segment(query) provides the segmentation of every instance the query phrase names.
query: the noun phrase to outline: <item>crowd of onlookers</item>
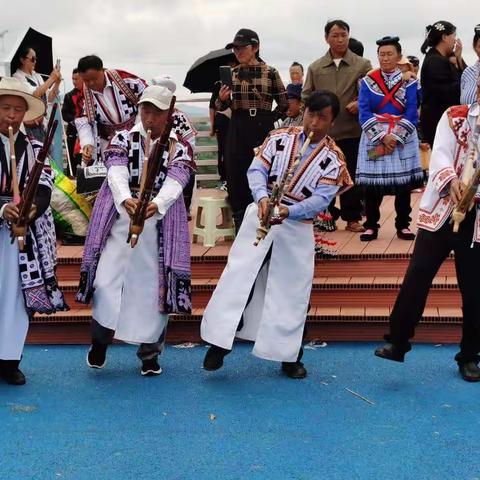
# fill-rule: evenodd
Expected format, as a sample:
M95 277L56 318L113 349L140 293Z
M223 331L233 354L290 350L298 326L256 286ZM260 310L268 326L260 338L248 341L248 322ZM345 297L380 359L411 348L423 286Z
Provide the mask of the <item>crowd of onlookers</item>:
M237 33L238 41L226 47L232 47L238 63L233 68L233 88L222 87L215 91L210 104L212 124L212 133L216 133L219 146L219 169L222 189L228 190L236 224L240 224L246 207L251 200L245 175L253 149L260 144L265 132L274 126L288 127L302 124L303 102L310 92L321 89L333 91L340 99L341 111L330 134L344 153L349 172L357 185L342 195L337 206L333 201L329 209L333 220L343 218L347 230L361 233L361 240L373 240L378 236L380 205L384 195L395 195L396 225L399 238L410 240L415 236L410 230L410 191L421 189L428 173L428 156L434 141L436 126L445 109L453 105L475 102L476 83L480 73L480 61L468 67L462 57L463 47L452 22L437 21L426 28L426 37L421 49L425 57L423 61L402 51L399 37L386 37L378 41L378 63L363 58L363 44L350 36L350 26L342 20L332 20L325 25L325 40L329 47L324 55L309 66L304 78L304 67L295 61L290 68L290 81L283 91L277 70L259 60L260 40L254 31L243 29ZM473 48L480 60L480 25L474 28ZM272 112L271 103L276 100L276 108Z
M350 36L350 27L344 20L332 20L325 25L324 34L328 48L323 56L311 63L305 71L301 63L293 62L289 70L289 83L285 86L277 70L260 59L260 37L253 30L241 29L226 48L234 50L235 60L232 64L232 84L228 86L217 82L210 103L211 135L217 137L219 188L227 191L236 227L240 226L246 207L252 200L246 174L255 148L259 146L272 128L302 126L304 101L313 90L330 90L338 96L341 108L330 134L343 153L348 170L356 186L346 192L322 214L330 219L330 229L336 228L335 221L340 218L346 222L346 230L361 233L361 240L369 241L377 238L380 225L380 206L384 195L395 195L396 227L399 238L410 240L415 237L410 228L410 195L412 190L421 189L428 173L428 155L434 141L436 126L445 109L453 105L475 102L476 84L480 74L480 24L474 28L473 48L479 58L474 65L467 66L462 56L463 47L452 22L438 21L427 27L425 41L420 50L425 54L423 61L402 51L399 37L383 37L377 41L378 58L374 62L363 57L363 44ZM109 89L108 78L104 78L103 64L98 71L103 82L98 89L89 79L89 73L97 69L93 63L85 68L75 69L72 74L73 89L64 96L62 114L66 125L66 135L71 172L88 159L88 149L78 141L78 118L85 114L84 91L93 91L95 102ZM19 52L14 76L30 86L32 94L51 103L57 96L62 75L57 65L45 81L35 71L36 51L29 47ZM39 118L25 125L31 135L42 139L46 118ZM102 131L103 126L97 112L98 132ZM105 94L107 110L114 107ZM90 83L84 88L85 78Z

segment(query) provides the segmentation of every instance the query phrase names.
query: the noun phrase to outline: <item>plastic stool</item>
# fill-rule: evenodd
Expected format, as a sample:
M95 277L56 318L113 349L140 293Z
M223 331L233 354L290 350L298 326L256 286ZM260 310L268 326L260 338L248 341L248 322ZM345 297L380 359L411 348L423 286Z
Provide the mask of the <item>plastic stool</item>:
M227 239L233 239L235 235L235 230L233 223L231 211L229 206L224 198L200 197L198 203L196 221L193 231L193 242L197 242L199 235L203 237L203 245L209 247L215 246L216 240L220 237ZM216 222L219 208L221 210L222 218L222 223L218 226ZM201 224L202 212L204 215L204 225Z

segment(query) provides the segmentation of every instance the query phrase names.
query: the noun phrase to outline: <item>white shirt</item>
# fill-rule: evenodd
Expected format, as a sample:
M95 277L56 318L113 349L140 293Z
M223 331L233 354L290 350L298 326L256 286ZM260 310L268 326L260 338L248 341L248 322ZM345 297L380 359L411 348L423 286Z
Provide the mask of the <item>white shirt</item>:
M27 86L29 90L29 93L33 95L33 92L40 86L44 84L44 81L40 74L34 71L31 75L19 69L17 69L13 76L19 80ZM37 85L33 86L28 80L29 80Z
M333 60L336 65L337 69L338 71L338 68L342 60L341 58L336 58L334 59Z
M119 213L124 209L123 202L127 199L133 197L129 184L129 171L127 166L111 166L108 171L107 178L109 187L110 187L116 208ZM158 193L152 200L157 206L159 218L163 218L170 206L179 198L182 193L183 189L179 182L167 176ZM134 132L138 131L146 139L146 133L141 122L140 122L129 131ZM176 140L176 135L172 132L170 136Z

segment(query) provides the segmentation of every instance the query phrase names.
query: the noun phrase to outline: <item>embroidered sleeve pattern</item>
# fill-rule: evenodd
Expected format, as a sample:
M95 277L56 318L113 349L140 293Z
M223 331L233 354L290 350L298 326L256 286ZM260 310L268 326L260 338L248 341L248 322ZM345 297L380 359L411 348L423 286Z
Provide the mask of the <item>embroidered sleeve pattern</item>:
M409 136L416 132L416 128L407 118L403 118L397 122L392 132L391 132L394 137L403 145L405 144Z
M136 96L140 99L141 96L146 87L146 83L140 78L139 78L128 77L123 79L126 85L133 91Z
M175 151L171 158L168 166L167 177L177 181L183 188L187 185L194 170L194 164L188 152L188 147L180 141L176 142Z
M457 178L456 172L453 167L446 167L437 172L433 179L433 183L435 188L438 192L443 192L447 186L452 180Z
M377 120L375 116L374 116L368 120L362 125L362 129L365 133L370 142L374 144L380 143L387 133L384 128L385 124Z

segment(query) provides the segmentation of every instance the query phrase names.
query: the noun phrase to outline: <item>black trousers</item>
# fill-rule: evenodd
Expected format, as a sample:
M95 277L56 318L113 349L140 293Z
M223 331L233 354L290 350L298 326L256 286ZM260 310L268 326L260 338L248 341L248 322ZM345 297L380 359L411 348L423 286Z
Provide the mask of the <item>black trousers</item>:
M248 182L247 173L254 157L254 149L262 144L269 132L273 129L274 119L273 114L259 113L255 116L250 116L248 111L233 111L228 132L225 158L228 198L231 208L236 230L238 232L242 222L246 208L253 200Z
M151 343L141 343L137 351L137 356L143 361L155 358L163 351L165 340L166 328L157 342ZM91 326L92 343L96 343L104 346L108 346L112 343L115 331L101 325L94 319L92 319Z
M230 120L229 118L222 114L217 113L215 117L214 124L214 130L216 134L217 141L218 147L218 165L217 167L221 182L226 181L225 155L227 138Z
M77 155L74 154L74 149L77 138L77 132L73 133L67 133L67 146L70 160L72 168L72 172L75 177L76 171L77 166L81 164L81 154ZM70 172L67 165L66 174L69 176Z
M184 201L187 212L187 214L190 210L191 204L193 196L193 191L195 184L195 172L192 172L189 181L185 187L183 191L183 192Z
M363 226L367 229L377 230L380 226L378 222L380 218L380 208L384 195L373 192L367 192L365 195L365 206L366 220ZM411 192L404 192L396 195L394 204L396 213L395 226L398 231L409 227L411 220L410 214L412 210L410 205L411 199Z
M336 198L333 199L329 207L330 212L335 219L341 217L345 222L360 221L362 217L362 195L359 189L354 186L340 196L340 210L335 205ZM360 138L349 138L336 141L337 146L341 149L345 156L348 172L354 182L357 165L357 162Z
M420 228L417 238L411 260L402 286L390 317L390 334L386 336L386 340L402 348L409 346L409 341L414 335L416 325L420 322L432 282L441 265L453 249L455 256L455 265L458 283L462 298L463 314L462 338L460 346L460 353L455 357L459 364L471 361L475 361L480 350L480 296L478 290L478 279L480 263L480 245L475 243L472 248L472 242L475 219L475 208L467 216L461 225L458 233L453 233L452 228L448 221L436 232L429 232Z

